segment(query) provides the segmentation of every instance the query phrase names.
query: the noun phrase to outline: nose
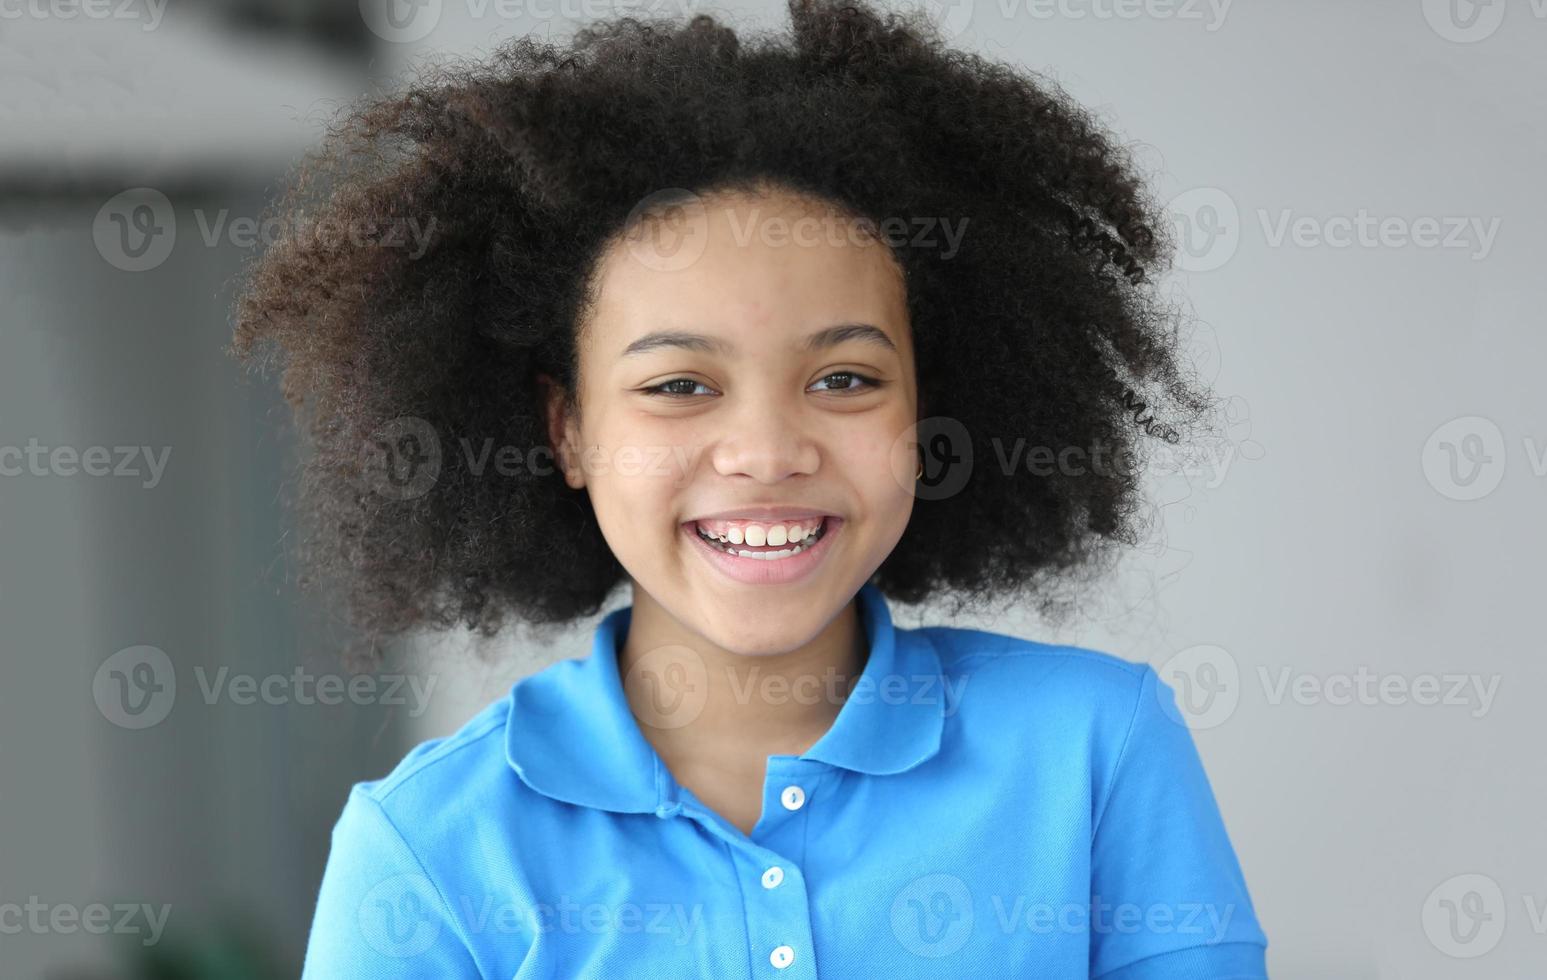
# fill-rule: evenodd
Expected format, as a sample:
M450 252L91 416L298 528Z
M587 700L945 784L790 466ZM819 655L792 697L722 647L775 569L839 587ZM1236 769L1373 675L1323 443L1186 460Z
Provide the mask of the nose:
M747 476L763 484L774 484L794 475L808 475L817 471L822 455L819 443L810 433L796 406L785 404L772 397L749 397L733 412L725 414L727 428L721 432L712 455L714 468L722 476Z

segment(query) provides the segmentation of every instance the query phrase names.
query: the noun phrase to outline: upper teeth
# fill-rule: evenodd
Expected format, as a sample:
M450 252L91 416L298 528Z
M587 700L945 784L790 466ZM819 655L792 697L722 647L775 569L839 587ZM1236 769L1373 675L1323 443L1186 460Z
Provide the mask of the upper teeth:
M734 544L745 544L756 547L765 546L779 546L788 543L796 543L813 534L821 527L823 519L817 518L795 522L769 523L746 521L700 521L697 526L704 535Z

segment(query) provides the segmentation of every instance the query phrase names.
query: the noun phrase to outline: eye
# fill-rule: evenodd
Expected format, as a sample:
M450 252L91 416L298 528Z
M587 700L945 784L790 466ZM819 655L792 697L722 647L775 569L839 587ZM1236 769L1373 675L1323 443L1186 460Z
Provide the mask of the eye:
M840 384L836 387L831 387L823 390L834 392L858 392L868 389L873 389L880 386L878 380L853 372L844 371L832 373L820 379L818 383L828 382L839 378Z
M693 396L697 393L691 390L681 391L681 385L691 389L695 386L713 392L707 386L693 379L687 378L674 378L656 385L640 389L641 393L652 396L672 398L687 398Z
M649 395L655 398L692 398L697 394L692 390L696 387L713 392L709 385L691 378L674 378L640 390L641 395ZM879 389L881 383L873 378L853 372L835 372L820 379L818 383L836 378L842 379L847 383L827 390L833 393L862 392L867 389ZM689 390L681 390L685 386Z

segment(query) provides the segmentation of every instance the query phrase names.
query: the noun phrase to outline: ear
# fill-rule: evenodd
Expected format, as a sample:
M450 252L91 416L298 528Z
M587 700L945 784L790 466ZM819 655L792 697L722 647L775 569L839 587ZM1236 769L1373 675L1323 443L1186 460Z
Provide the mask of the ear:
M549 443L567 486L573 489L582 489L585 484L583 470L577 463L578 455L575 448L579 438L578 428L566 407L566 390L547 373L538 373L537 380Z

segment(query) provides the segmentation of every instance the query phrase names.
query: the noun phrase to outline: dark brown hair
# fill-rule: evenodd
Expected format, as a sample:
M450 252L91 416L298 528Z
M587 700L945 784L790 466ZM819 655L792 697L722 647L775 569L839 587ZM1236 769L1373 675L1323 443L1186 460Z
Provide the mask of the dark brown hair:
M351 621L372 640L414 628L465 625L489 635L511 619L538 627L596 613L625 575L602 536L586 493L569 489L552 467L502 473L470 466L460 446L548 447L536 375L545 372L575 391L576 335L594 262L642 200L671 187L699 193L763 184L819 197L860 218L967 222L958 251L896 243L908 295L921 403L965 432L976 464L960 491L918 500L906 534L872 579L891 599L913 603L939 593L964 604L1000 594L1026 599L1051 616L1109 543L1134 541L1140 504L1134 468L1034 473L998 466L998 445L1105 448L1111 460L1132 460L1146 438L1173 440L1212 405L1181 367L1176 313L1154 296L1153 275L1169 261L1168 226L1125 150L1061 90L1026 71L948 48L922 16L875 12L867 3L789 0L791 31L746 42L707 14L683 23L626 18L595 23L562 48L520 37L484 61L430 69L402 93L353 106L276 205L287 233L249 268L237 306L232 353L249 360L282 359L284 395L304 418L313 451L301 476L307 574L341 581ZM379 492L362 449L386 435L439 443L438 473L420 493ZM412 221L429 234L419 249L383 232Z

